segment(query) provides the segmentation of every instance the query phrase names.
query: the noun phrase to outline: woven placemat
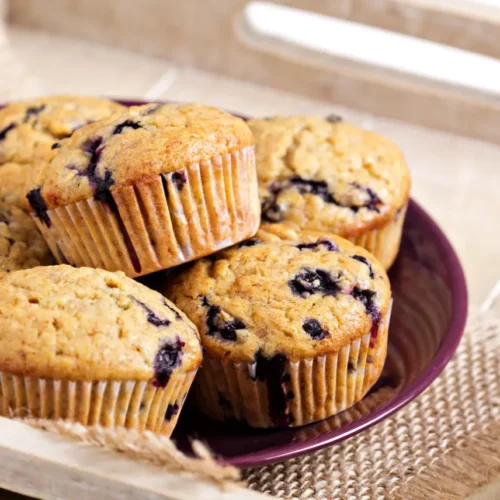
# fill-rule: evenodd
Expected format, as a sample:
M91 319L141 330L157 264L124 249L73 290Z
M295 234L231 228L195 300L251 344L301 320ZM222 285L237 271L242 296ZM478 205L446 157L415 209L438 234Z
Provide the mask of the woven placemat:
M251 488L280 498L293 499L334 499L351 500L400 499L408 500L430 498L434 500L464 498L500 474L500 317L481 315L470 322L456 355L440 377L418 398L396 414L368 430L344 442L321 451L274 465L245 470L244 476Z

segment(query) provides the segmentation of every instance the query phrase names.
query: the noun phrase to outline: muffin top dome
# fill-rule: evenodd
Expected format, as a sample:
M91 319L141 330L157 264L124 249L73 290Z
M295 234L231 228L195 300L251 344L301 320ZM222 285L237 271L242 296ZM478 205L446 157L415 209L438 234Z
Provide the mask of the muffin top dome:
M108 190L112 190L119 186L139 182L150 176L175 172L179 184L185 183L187 173L178 171L188 166L253 145L253 136L244 121L218 109L195 104L173 105L150 104L131 108L122 113L83 127L64 142L48 168L39 193L31 193L35 200L35 207L44 205L49 209L100 196Z
M89 381L96 380L152 380L158 386L165 386L174 370L190 371L196 369L201 362L201 349L196 329L184 314L159 294L128 278L123 274L85 268L77 269L64 265L38 268L12 273L0 280L0 371L34 377Z
M376 337L381 319L389 309L391 294L387 274L371 254L339 237L324 234L306 235L303 242L281 241L278 237L261 233L260 236L275 242L264 242L259 236L214 256L198 261L167 284L164 291L188 316L197 326L208 355L238 362L251 362L261 355L269 357L282 353L292 360L301 359L338 351L352 341L370 332Z
M71 136L75 130L89 123L106 117L113 113L125 109L120 104L101 98L82 96L60 95L39 98L11 104L0 110L0 165L7 162L31 163L37 158L48 160L52 155L52 150L59 147L58 141Z
M409 172L401 150L391 141L377 134L342 122L337 119L324 119L312 117L278 117L269 119L251 120L247 123L255 136L256 146L256 158L264 222L273 223L282 222L295 227L334 232L343 236L354 236L363 231L381 226L393 218L398 210L405 205L409 197L410 181Z

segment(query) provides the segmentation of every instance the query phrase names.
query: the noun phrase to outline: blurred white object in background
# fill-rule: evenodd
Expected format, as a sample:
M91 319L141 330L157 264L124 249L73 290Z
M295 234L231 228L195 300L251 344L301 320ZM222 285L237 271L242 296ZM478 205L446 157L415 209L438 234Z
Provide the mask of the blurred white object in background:
M255 1L248 4L245 9L246 20L255 34L265 36L344 59L380 67L399 72L492 93L500 93L500 60L433 42L319 14L268 2ZM492 3L500 7L500 0L473 0ZM436 3L440 0L431 0Z

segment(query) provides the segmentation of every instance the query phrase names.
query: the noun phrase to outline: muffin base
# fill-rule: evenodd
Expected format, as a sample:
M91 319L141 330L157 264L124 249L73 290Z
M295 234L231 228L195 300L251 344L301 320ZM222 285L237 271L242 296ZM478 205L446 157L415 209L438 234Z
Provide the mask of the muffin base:
M366 249L375 256L386 270L390 268L397 256L399 250L407 207L405 204L401 209L397 211L393 219L379 228L368 231L355 236L341 235L342 236L356 245Z
M209 161L188 165L184 169L171 173L151 176L140 180L132 185L115 187L97 199L85 200L47 211L50 228L34 214L32 215L58 262L76 266L100 268L112 271L120 270L132 278L172 267L204 256L249 238L257 232L260 220L260 211L254 150L252 146L229 154L214 157Z
M376 339L368 333L346 346L337 353L324 355L298 361L283 360L281 371L272 369L274 375L279 371L281 380L259 380L257 364L237 363L206 356L193 386L193 398L196 405L203 413L217 420L229 420L233 419L246 421L250 426L262 428L302 426L337 414L361 400L381 375L386 356L388 331L390 311L382 318Z
M141 432L148 430L158 434L170 436L176 424L185 399L196 374L196 370L187 373L173 374L166 387L160 389L147 381L94 381L90 382L35 378L9 374L5 372L0 372L0 416L18 418L39 418L53 420L63 420L79 423L85 426L123 427Z

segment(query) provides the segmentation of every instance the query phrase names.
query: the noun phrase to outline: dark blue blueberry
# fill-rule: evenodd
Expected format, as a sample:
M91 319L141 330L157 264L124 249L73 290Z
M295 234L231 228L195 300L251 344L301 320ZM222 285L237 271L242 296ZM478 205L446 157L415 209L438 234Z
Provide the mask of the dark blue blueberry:
M164 305L170 310L174 313L176 320L182 320L182 317L179 312L172 307L167 301L168 300L164 299Z
M23 121L25 124L29 119L29 118L33 116L37 116L39 114L45 109L46 105L43 104L38 107L28 107L25 114Z
M311 250L320 249L328 251L338 251L339 249L337 245L333 241L326 239L319 239L315 242L311 243L302 243L297 245L297 248L301 250L309 249Z
M377 305L375 301L376 296L376 292L369 290L363 290L357 287L355 287L352 292L352 296L357 300L361 302L365 307L367 314L372 318L371 337L376 338L378 333L378 329L381 318L380 312Z
M165 415L165 420L170 421L179 411L179 405L176 403L172 404L169 404Z
M308 180L304 179L299 176L293 176L290 180L291 185L296 187L296 188L300 194L310 194L321 197L326 203L330 203L342 206L340 202L337 201L333 194L329 191L329 187L326 181L322 181Z
M138 122L129 119L115 126L114 131L113 129L112 135L116 135L122 133L123 129L128 128L134 129L135 130L141 128L143 128L141 124Z
M206 323L208 329L207 334L211 336L220 336L222 339L233 342L237 340L237 330L246 330L246 326L239 318L234 318L228 321L221 317L222 309L220 306L214 305L210 305L207 298L203 296L202 303L203 305L208 308Z
M335 278L332 278L328 271L320 269L303 268L300 273L294 276L288 283L289 286L294 294L305 298L311 294L320 293L325 296L334 296L341 290Z
M53 150L61 148L61 144L57 142L55 143L53 143L51 147L52 151Z
M16 124L14 123L10 123L10 124L6 126L2 129L0 129L0 141L4 140L9 132L15 128L16 126Z
M170 340L168 339L164 340L154 360L154 369L155 375L153 383L156 387L166 387L174 370L179 366L180 366L185 343L181 341L179 337L174 340Z
M171 176L172 181L173 183L176 187L178 191L182 191L187 181L186 173L183 171L179 172L174 172Z
M86 154L90 154L90 159L89 164L85 170L81 171L72 165L66 168L77 171L77 176L87 178L94 193L94 198L102 203L115 217L124 239L125 244L135 272L140 273L142 269L138 256L126 227L124 223L116 203L110 190L114 183L111 171L105 170L103 177L96 171L103 151L105 147L103 137L97 137L95 138L90 138L82 145L82 149Z
M147 314L147 321L157 327L167 327L171 324L170 320L161 318L145 304L134 297L130 295L130 298L143 308Z
M284 214L281 206L277 202L277 195L265 198L264 198L262 202L262 220L269 222L280 222L283 218Z
M360 262L368 266L369 270L369 274L370 278L374 279L374 272L372 267L369 261L364 257L360 255L355 255L351 257L351 258Z
M242 242L237 245L236 244L236 248L248 247L252 247L258 244L262 243L263 242L259 239L257 238L253 238Z
M379 207L382 203L382 202L378 196L371 188L363 186L356 182L353 182L351 185L357 189L365 192L368 196L368 201L356 208L363 208L363 207L376 212L380 212Z
M283 354L277 354L271 357L265 357L260 349L256 354L255 358L256 364L256 378L260 381L266 383L268 394L268 406L269 416L274 426L279 427L286 427L293 423L293 416L288 413L288 395L283 385L283 381L285 374L287 357Z
M47 227L51 228L51 221L47 211L48 210L47 205L42 195L40 188L35 188L30 191L26 196L31 207L37 216Z
M305 320L302 326L304 331L314 340L320 340L324 338L329 335L329 331L322 328L318 320L309 318Z

